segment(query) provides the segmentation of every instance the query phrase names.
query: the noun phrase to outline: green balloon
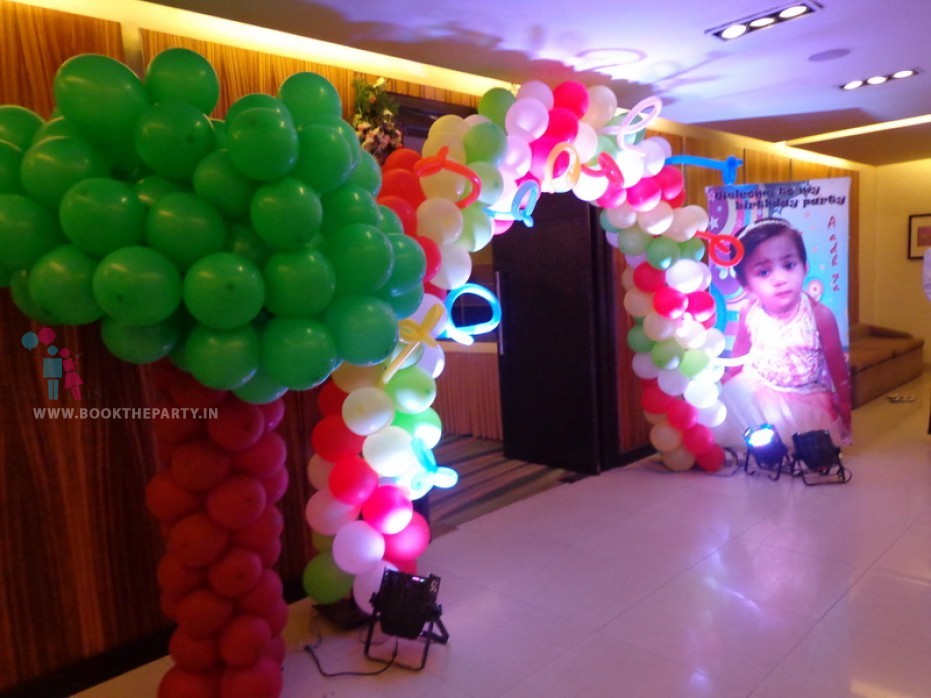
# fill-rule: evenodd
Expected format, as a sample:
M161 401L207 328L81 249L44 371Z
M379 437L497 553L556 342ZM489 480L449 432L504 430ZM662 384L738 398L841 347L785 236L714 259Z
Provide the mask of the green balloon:
M67 191L62 200L59 213L62 229L71 242L88 254L100 258L121 247L140 244L144 236L144 228L147 210L133 190L124 183L108 178L90 178L78 182Z
M652 238L646 249L647 260L655 269L665 270L672 266L680 257L680 249L678 243L664 236Z
M299 145L298 136L290 117L284 112L272 108L258 107L245 110L232 117L227 117L228 151L234 164L243 174L256 180L267 181L277 180L289 174L296 164L299 153Z
M404 234L403 224L400 218L394 210L386 206L379 204L378 208L380 216L380 220L377 227L386 234Z
M393 249L394 263L391 274L385 285L397 294L409 291L418 286L422 286L426 268L426 259L423 249L415 239L402 233L393 233L386 236Z
M306 565L302 578L302 585L308 597L318 604L331 604L341 600L349 594L352 588L354 576L340 569L336 564L333 558L332 552L320 552Z
M92 322L103 316L103 311L97 302L93 292L92 283L97 261L82 252L75 245L63 245L52 250L39 258L29 273L28 284L29 294L45 312L59 319L62 323L78 325Z
M28 287L29 272L25 269L13 273L10 279L10 288L12 300L18 309L29 318L37 322L47 325L53 325L62 324L60 320L50 311L42 307L32 296Z
M30 146L35 134L45 123L40 116L28 109L15 105L2 105L0 109L0 141L5 141L12 144L22 151L27 150Z
M155 56L146 69L145 86L152 103L177 100L189 103L205 114L211 113L216 107L220 94L220 85L216 72L206 58L191 50L178 47L164 50Z
M501 128L505 127L505 119L508 109L516 102L516 97L509 90L499 87L489 89L480 99L478 109L479 114L489 119Z
M277 112L284 118L291 120L290 112L281 100L264 93L251 93L243 96L236 100L228 109L224 119L225 123L228 124L239 115L245 111L255 108L260 108L271 109Z
M12 193L15 194L20 194L24 192L20 177L20 172L23 152L19 147L8 141L0 140L0 194Z
M269 320L263 332L261 369L270 380L294 390L305 390L322 384L340 363L332 335L322 323L306 318L279 318Z
M421 436L424 431L438 432L442 432L442 422L438 413L433 408L429 408L419 413L412 414L396 411L392 425L401 427L413 436Z
M651 351L655 342L647 336L641 324L636 324L630 328L627 334L627 343L631 350L637 353L641 353Z
M617 246L618 250L627 255L639 255L646 252L654 237L645 232L638 227L633 227L619 230L617 240Z
M113 144L126 151L132 147L135 125L148 105L148 96L142 83L132 70L113 58L94 54L81 54L66 60L59 68L53 80L53 89L56 104L62 115L72 123L84 137L96 144Z
M264 279L258 268L246 258L230 252L218 252L206 256L194 263L185 274L183 285L183 297L186 308L194 318L204 325L219 329L233 329L253 320L263 307L265 295Z
M679 368L683 375L689 378L693 378L706 368L710 364L710 359L708 355L704 350L694 349L689 349L684 352L680 363Z
M164 254L183 272L202 257L222 250L226 240L226 227L219 213L209 204L195 195L187 192L176 192L164 195L151 207L146 221L145 232L146 243Z
M260 368L246 384L232 391L238 398L246 402L257 404L267 404L279 398L287 392L288 388L277 383L271 379Z
M278 98L286 105L292 116L295 124L303 124L321 118L331 117L340 118L342 114L342 103L338 92L334 86L324 77L312 72L301 72L290 75L281 85L278 92Z
M374 156L366 150L361 150L358 157L358 161L348 179L346 183L356 186L377 196L382 186L382 173L381 166Z
M263 268L271 256L273 251L247 222L234 222L229 225L228 234L224 250L240 255L249 260L259 268Z
M340 132L350 149L352 160L352 167L355 168L361 159L363 151L357 134L354 128L342 118L339 116L321 116L313 119L313 123L330 126Z
M120 360L135 364L145 364L157 361L167 356L181 340L183 322L178 313L157 323L142 326L125 323L110 317L104 317L101 322L100 330L102 340L109 351Z
M391 276L394 264L394 256L392 243L377 227L365 224L352 224L344 227L327 237L326 254L332 263L336 276L336 294L341 295L348 295L372 293L383 286Z
M57 208L66 192L75 184L87 178L109 176L110 169L101 153L83 140L64 137L50 137L32 146L24 154L21 166L21 175L23 187L30 197L51 208Z
M679 243L680 252L682 258L692 259L696 261L701 261L705 258L706 248L704 241L697 237L693 237L683 243Z
M246 384L255 374L258 369L260 352L260 340L258 332L251 323L232 329L220 329L208 327L202 324L197 324L191 329L184 346L183 361L194 377L203 385L218 390L233 390Z
M151 175L145 177L134 184L133 189L137 197L144 206L150 208L160 199L167 194L183 191L182 187L175 183L158 175Z
M193 189L196 194L211 204L226 218L233 220L245 219L249 216L251 201L257 187L256 183L241 173L233 164L227 152L223 150L217 150L203 158L196 167L193 174Z
M336 297L324 313L324 322L333 336L339 357L350 363L363 366L376 364L390 356L398 340L398 330L396 317L391 308L385 301L373 296L360 295Z
M78 129L70 122L63 117L59 116L51 119L39 127L33 135L31 143L33 145L38 143L47 138L58 136L73 138L83 139Z
M493 235L493 226L491 220L480 203L474 203L462 210L463 226L460 237L456 244L463 245L469 252L476 252L484 248L491 242Z
M504 180L497 166L487 162L477 161L469 164L469 168L478 175L481 181L481 188L478 199L479 202L489 206L495 203L501 196L504 190Z
M327 192L337 188L347 181L353 172L353 161L351 149L337 129L322 124L306 123L297 128L299 153L292 175L320 193Z
M216 147L218 150L222 149L224 150L228 149L228 133L226 123L225 121L217 119L211 119L211 122L214 128L216 143Z
M675 339L670 339L656 342L651 349L651 356L654 363L658 368L665 370L670 370L678 367L684 354L684 350Z
M173 181L186 181L191 179L196 167L204 157L215 149L216 142L212 123L199 109L185 102L170 100L155 104L147 108L140 117L135 132L135 147L143 162L156 173Z
M622 229L613 224L609 219L607 215L607 209L602 209L599 215L599 222L602 229L608 232L612 232L617 233Z
M436 383L432 376L421 368L414 366L399 370L385 385L383 389L392 399L397 411L413 414L418 414L430 407L435 399L437 390Z
M379 206L374 197L371 193L355 185L347 183L335 190L324 194L321 198L323 209L322 231L326 234L355 223L363 223L374 226L378 225L380 218Z
M314 550L320 553L328 552L332 550L333 541L336 536L330 535L324 535L312 530L311 533L311 542Z
M507 136L503 128L494 122L483 122L471 126L463 138L463 145L465 149L467 162L481 161L497 165L503 161L507 151Z
M0 265L7 273L31 268L39 258L51 250L67 242L54 215L28 197L17 194L0 194Z
M394 291L386 286L376 293L377 296L389 304L398 319L403 319L409 317L419 308L425 294L423 285L418 285L407 291Z
M336 286L336 273L330 261L321 251L308 249L277 252L270 257L263 270L266 289L265 306L268 311L280 317L301 317L308 318L319 314L327 307L334 297Z
M122 324L133 326L144 326L162 322L174 314L180 305L182 294L181 276L176 266L163 254L152 248L140 246L128 246L116 250L102 259L93 276L93 291L98 303L105 313Z
M280 250L290 250L306 246L320 229L323 212L321 201L311 188L299 180L292 177L287 177L277 181L259 186L252 200L250 210L250 219L258 235L271 247Z

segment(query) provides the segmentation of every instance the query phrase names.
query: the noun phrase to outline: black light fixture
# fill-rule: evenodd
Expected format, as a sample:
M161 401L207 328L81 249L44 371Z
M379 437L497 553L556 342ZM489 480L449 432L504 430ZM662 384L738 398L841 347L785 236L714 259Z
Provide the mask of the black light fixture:
M772 472L771 479L778 479L783 471L791 472L792 464L788 450L773 425L768 423L764 423L746 429L742 435L747 446L747 451L744 463L744 470L753 475L749 469L751 458L755 460L758 468Z
M373 611L365 644L365 655L371 659L418 671L424 668L431 643L435 641L446 645L449 635L441 619L442 607L436 603L440 578L434 575L426 577L413 575L390 569L385 569L379 590L371 596ZM408 666L394 661L397 652L389 659L374 657L370 652L375 625L379 624L386 635L412 640L425 640L420 665Z
M863 79L856 79L839 86L842 90L849 91L868 86L874 86L915 76L921 72L916 68L902 69L889 74L879 74Z
M809 15L823 7L813 0L805 0L798 2L793 2L772 10L727 23L706 32L726 41L734 39L752 32L770 27L774 25Z
M806 485L829 484L842 484L848 482L851 477L851 472L841 462L841 449L833 443L830 433L825 430L816 430L803 433L797 433L793 435L795 473L801 477Z

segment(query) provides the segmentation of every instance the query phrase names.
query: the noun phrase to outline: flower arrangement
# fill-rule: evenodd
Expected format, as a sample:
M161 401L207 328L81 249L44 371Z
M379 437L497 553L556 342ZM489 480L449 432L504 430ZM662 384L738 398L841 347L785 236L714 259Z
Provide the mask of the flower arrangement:
M396 149L403 147L403 134L396 120L397 105L385 91L385 78L380 78L373 84L367 84L364 80L356 78L354 82L355 94L353 124L362 148L372 154L382 164L385 158Z

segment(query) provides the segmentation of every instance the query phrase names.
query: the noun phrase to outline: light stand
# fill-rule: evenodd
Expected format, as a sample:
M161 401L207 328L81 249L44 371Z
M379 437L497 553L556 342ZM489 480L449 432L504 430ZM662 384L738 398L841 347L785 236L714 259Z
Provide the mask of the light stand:
M383 632L388 635L414 640L421 639L425 641L420 666L408 666L398 663L401 667L418 671L424 669L431 643L435 641L446 645L450 635L441 620L442 608L436 601L440 580L437 576L420 577L393 570L385 569L379 590L370 597L373 611L365 644L365 654L368 658L388 664L395 662L393 657L388 660L372 656L370 652L372 639L376 623L380 623Z
M759 469L770 471L770 479L778 480L782 472L792 472L792 462L787 449L773 425L765 423L755 427L750 427L745 430L743 437L747 446L747 451L744 462L744 470L749 474L757 474L749 469L751 457L755 460Z
M841 449L833 443L829 432L824 430L793 434L793 442L795 451L794 460L794 474L800 476L806 485L835 484L843 484L849 481L851 477L849 469L845 468L840 459Z

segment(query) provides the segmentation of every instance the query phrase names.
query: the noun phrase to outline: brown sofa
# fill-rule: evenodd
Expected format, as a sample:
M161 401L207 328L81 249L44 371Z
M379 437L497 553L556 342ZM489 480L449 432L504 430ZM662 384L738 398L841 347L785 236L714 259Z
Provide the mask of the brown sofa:
M858 323L850 326L850 342L849 359L852 383L852 405L857 407L919 376L923 370L923 350L924 340L903 332L867 324Z

